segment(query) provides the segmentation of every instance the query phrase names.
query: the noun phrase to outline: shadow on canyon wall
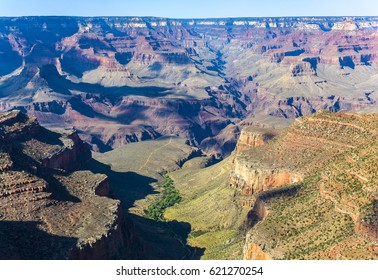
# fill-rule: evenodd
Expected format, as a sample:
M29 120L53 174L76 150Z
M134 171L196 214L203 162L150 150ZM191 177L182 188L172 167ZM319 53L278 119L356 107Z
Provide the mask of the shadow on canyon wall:
M0 260L36 260L65 259L69 257L69 252L66 250L61 250L58 248L75 248L77 242L77 238L59 236L50 234L38 228L39 223L34 221L27 222L13 221L0 221ZM55 248L57 250L51 250L51 248Z
M134 240L127 250L125 258L128 259L199 259L203 254L205 249L187 245L187 240L188 236L191 231L191 226L189 223L174 221L162 222L153 220L127 212L134 205L135 201L145 198L147 195L157 193L150 184L157 181L155 179L132 172L118 172L111 170L110 166L104 164L92 159L86 168L95 173L101 173L105 174L109 177L110 187L110 196L121 201L121 205L124 213L124 225L126 228L130 226L134 228L133 232L129 230L126 237Z

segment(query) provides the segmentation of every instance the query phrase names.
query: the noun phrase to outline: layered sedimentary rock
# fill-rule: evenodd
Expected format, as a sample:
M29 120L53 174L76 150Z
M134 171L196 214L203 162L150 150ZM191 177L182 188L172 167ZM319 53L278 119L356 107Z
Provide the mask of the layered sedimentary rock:
M119 201L108 198L109 192L109 184L106 176L101 174L95 174L89 171L77 169L90 159L91 155L87 144L81 141L75 133L71 132L62 134L47 130L39 125L35 118L27 116L18 111L11 111L0 116L0 235L0 258L5 259L111 259L125 257L126 237Z
M95 151L106 151L131 142L153 139L163 135L175 134L185 138L191 143L209 152L225 156L234 149L235 139L228 134L244 118L257 115L293 118L313 113L321 109L336 111L374 112L377 108L377 85L375 77L377 69L377 38L378 19L374 17L334 17L211 19L179 20L159 18L117 17L78 18L74 17L25 17L21 18L0 18L0 110L19 108L37 116L41 123L50 127L75 127Z
M284 131L273 141L265 145L242 151L235 155L231 179L231 186L237 189L236 199L240 205L251 208L246 224L250 229L247 234L244 258L303 259L378 259L375 248L378 241L377 182L377 151L378 119L377 114L361 115L346 113L333 113L321 112L316 114L297 119L293 125Z
M267 129L254 127L246 127L241 131L237 144L236 149L236 153L256 147L264 145L264 144L273 139L277 135L277 131L271 129Z

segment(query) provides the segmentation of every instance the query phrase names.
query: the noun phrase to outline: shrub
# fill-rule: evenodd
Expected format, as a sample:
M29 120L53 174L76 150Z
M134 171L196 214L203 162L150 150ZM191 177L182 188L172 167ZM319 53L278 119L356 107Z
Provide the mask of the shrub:
M165 221L163 214L166 208L170 207L180 202L182 198L181 197L179 193L175 188L173 184L174 182L168 175L164 175L164 181L160 186L160 187L164 188L162 197L160 201L154 204L149 206L145 212L148 217L155 220L160 221Z

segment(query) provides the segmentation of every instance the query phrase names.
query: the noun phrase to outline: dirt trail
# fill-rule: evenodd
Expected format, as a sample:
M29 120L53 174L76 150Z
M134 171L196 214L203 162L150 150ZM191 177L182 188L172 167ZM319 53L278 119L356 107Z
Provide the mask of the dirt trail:
M159 150L171 144L172 142L172 138L171 136L169 142L153 150L149 155L147 159L143 165L142 164L140 168L139 169L139 170L143 170L146 167L150 160L153 154L157 152Z

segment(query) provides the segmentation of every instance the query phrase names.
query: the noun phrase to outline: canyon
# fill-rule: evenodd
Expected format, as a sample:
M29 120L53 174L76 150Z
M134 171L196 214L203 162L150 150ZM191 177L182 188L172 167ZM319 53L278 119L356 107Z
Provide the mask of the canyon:
M163 146L169 144L172 155L167 152L166 165L160 163L162 156L156 152L157 160L152 154L146 155L146 162L129 161L139 165L134 170L128 165L125 172L117 168L117 164L121 166L125 159L119 149L114 155L122 157L108 164L104 163L110 155L95 154L93 158L89 145L81 140L76 132L71 130L49 130L41 126L35 117L30 117L17 110L0 114L0 237L0 259L91 259L182 259L195 258L202 250L185 245L185 235L191 226L180 222L160 223L147 219L135 204L146 195L158 193L149 185L156 181L162 171L149 164L156 163L161 168L172 170L179 167L186 161L198 155L198 150L185 144L183 139L168 139ZM146 143L157 145L165 140L161 139L155 143ZM144 164L151 173L144 173ZM131 154L136 152L131 145ZM159 150L152 146L151 151Z
M3 259L183 259L203 258L215 259L377 259L377 233L377 145L378 123L377 114L334 113L325 111L299 118L289 127L276 130L257 127L245 127L242 131L235 151L223 161L214 164L209 156L201 155L196 148L186 145L184 139L172 138L130 144L104 154L94 153L94 160L87 145L72 131L51 131L40 126L34 117L29 117L17 110L0 115L1 160L0 165L1 200L0 225L0 252ZM165 222L158 222L144 218L143 209L153 201L159 190L151 186L167 171L183 198L182 202L167 209L164 214Z
M276 123L308 114L324 109L336 112L344 110L363 113L376 111L377 39L378 17L332 17L213 19L180 20L176 19L125 17L21 17L17 18L0 18L0 110L18 109L37 117L44 126L59 128L75 128L83 139L90 144L94 151L105 152L132 142L148 140L171 134L187 139L189 143L222 159L233 151L244 120L259 121L267 116L277 117Z
M369 259L378 259L377 154L378 17L295 17L273 18L183 19L144 17L19 17L0 19L0 256L4 259ZM160 184L164 175L169 175L182 200L165 211L161 221L147 218L145 210L165 193Z
M377 114L333 113L324 110L308 116L297 118L291 126L279 129L272 133L272 129L256 127L245 127L242 131L235 151L226 159L208 167L201 167L200 159L194 159L181 169L170 174L183 197L183 202L168 209L164 215L169 219L190 222L193 233L188 240L189 244L207 248L203 255L204 259L249 259L260 260L283 259L377 259L376 247L378 238L377 197L378 186L377 175Z

